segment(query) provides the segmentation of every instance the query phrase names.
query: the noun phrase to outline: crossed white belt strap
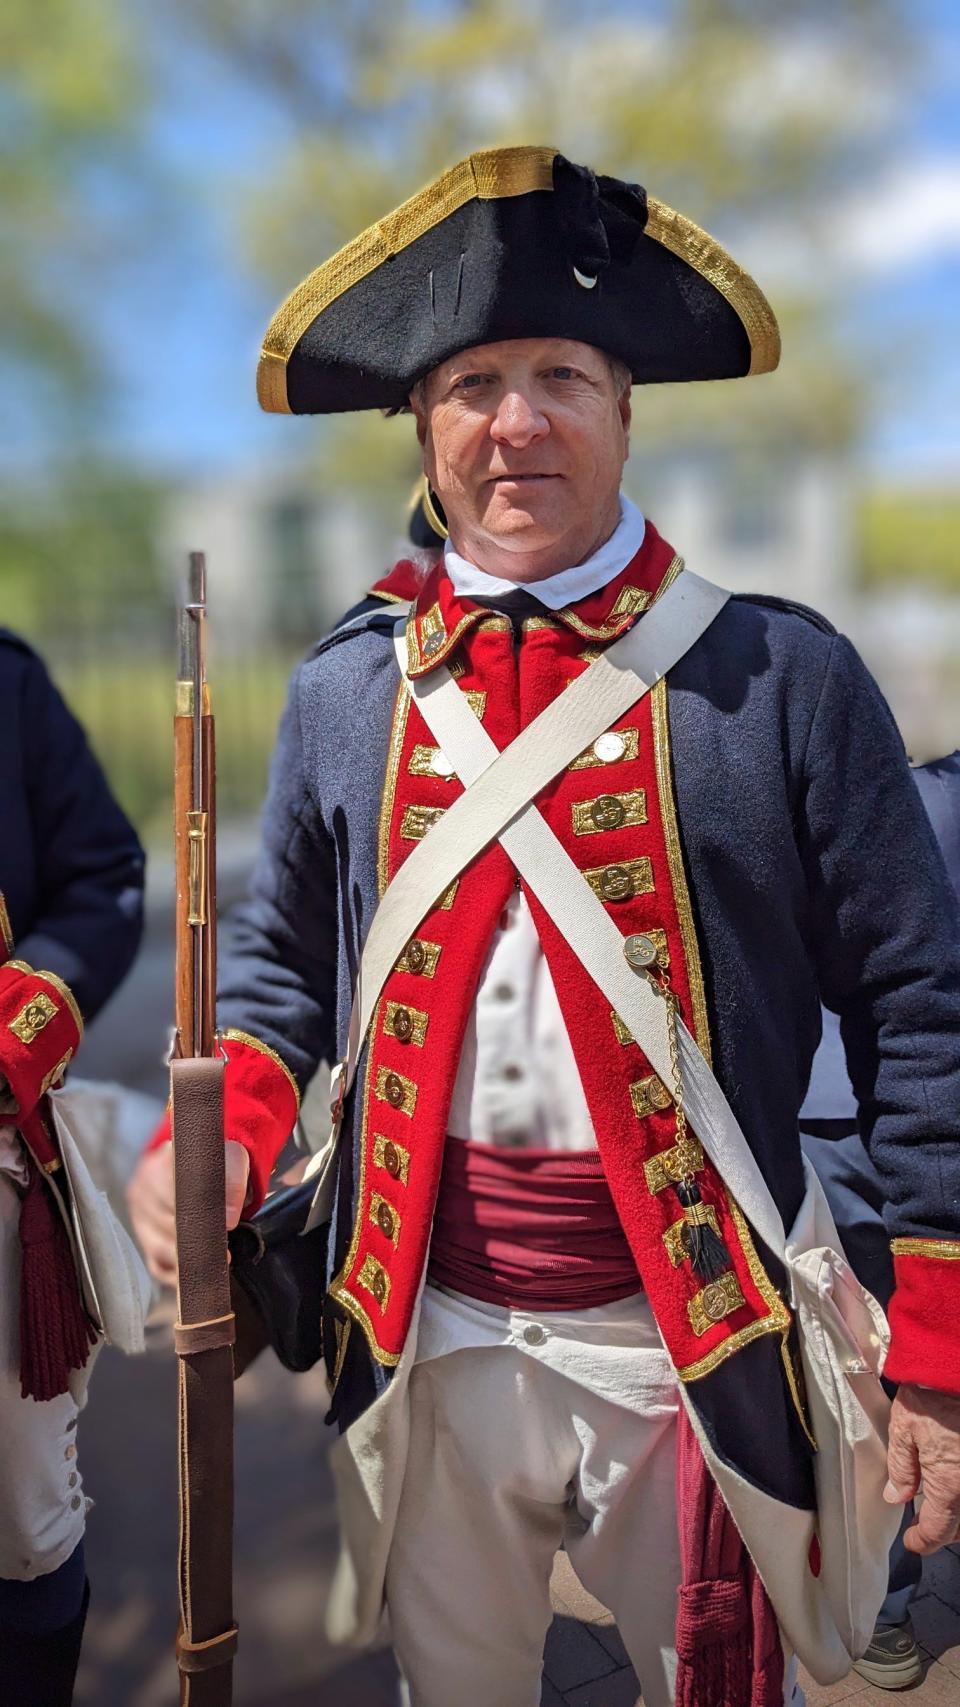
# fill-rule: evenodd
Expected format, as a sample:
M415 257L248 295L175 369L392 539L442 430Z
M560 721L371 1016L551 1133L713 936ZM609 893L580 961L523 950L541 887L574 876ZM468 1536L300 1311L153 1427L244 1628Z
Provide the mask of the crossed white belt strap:
M472 858L496 837L662 1079L669 1084L672 1077L665 1004L646 979L626 962L621 932L532 801L537 792L648 692L704 633L730 594L685 570L645 616L607 650L500 753L446 667L440 664L424 678L407 679L404 622L394 629L400 673L431 732L456 770L465 790L403 864L380 902L361 959L345 1057L335 1076L335 1094L341 1102L353 1081L363 1040L386 979L425 914ZM691 1126L767 1247L782 1257L786 1238L779 1212L718 1082L688 1029L677 1021L685 1099ZM327 1201L332 1143L316 1159L310 1171L322 1177L309 1221L314 1225Z

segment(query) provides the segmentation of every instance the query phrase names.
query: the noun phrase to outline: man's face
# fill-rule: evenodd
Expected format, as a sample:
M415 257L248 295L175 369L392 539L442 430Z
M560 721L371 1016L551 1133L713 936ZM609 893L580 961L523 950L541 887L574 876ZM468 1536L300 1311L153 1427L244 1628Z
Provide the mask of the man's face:
M613 531L619 516L619 485L627 452L630 415L629 386L620 397L604 354L592 346L563 338L509 340L471 348L451 357L427 376L420 402L413 399L426 473L446 512L451 537L458 550L479 564L523 581L582 561Z

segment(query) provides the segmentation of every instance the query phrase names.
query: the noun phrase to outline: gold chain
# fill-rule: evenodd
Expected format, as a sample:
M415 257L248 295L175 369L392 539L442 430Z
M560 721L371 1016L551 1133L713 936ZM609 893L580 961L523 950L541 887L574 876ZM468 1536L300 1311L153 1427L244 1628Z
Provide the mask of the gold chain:
M670 1048L670 1071L673 1078L673 1108L676 1118L676 1156L682 1164L687 1158L687 1113L683 1104L683 1073L680 1067L680 1035L676 1029L676 1017L680 1004L670 986L670 979L662 965L655 970L647 967L647 977L666 1005L666 1039ZM694 1185L694 1175L685 1168L678 1185Z
M678 1000L670 985L666 969L658 968L656 972L649 968L647 975L652 986L663 999L666 1006L668 1039L673 1085L673 1096L675 1111L676 1141L681 1157L684 1152L687 1129L677 1023Z

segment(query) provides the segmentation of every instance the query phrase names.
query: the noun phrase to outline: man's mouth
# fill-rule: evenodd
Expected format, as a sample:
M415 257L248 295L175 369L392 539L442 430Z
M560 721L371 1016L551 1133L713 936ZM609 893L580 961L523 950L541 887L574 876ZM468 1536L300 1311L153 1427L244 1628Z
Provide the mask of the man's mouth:
M501 484L512 484L531 483L548 480L553 480L562 478L559 474L545 472L511 473L504 472L489 477L490 483Z

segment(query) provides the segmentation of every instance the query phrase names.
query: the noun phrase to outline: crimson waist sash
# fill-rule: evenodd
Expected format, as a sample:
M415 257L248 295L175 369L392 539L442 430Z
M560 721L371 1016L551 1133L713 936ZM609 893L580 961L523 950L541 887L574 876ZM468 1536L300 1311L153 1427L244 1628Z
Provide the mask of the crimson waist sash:
M620 1300L643 1289L639 1274L614 1206L598 1151L561 1152L537 1148L509 1149L447 1137L428 1265L428 1281L486 1302L527 1310L572 1312Z

